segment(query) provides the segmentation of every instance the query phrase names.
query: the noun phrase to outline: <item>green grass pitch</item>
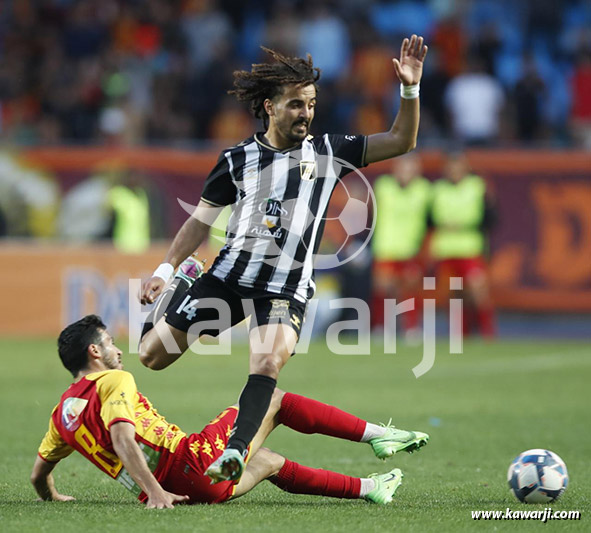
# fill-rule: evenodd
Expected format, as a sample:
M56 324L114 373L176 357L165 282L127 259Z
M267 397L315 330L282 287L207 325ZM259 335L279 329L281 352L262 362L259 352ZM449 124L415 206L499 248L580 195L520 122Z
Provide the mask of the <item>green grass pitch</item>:
M61 492L78 497L75 503L37 503L28 479L38 444L46 429L49 413L70 380L57 357L54 340L0 340L2 359L0 402L2 413L0 484L0 531L34 531L145 531L258 531L447 532L483 530L515 531L566 530L590 531L591 473L591 422L590 415L591 351L588 343L507 341L488 343L465 342L464 355L447 355L445 343L440 344L434 369L417 380L410 370L421 360L421 349L400 349L397 355L384 355L377 344L371 355L333 355L322 345L312 345L310 353L297 355L285 368L280 379L281 388L333 404L374 422L393 420L398 427L427 431L432 441L419 453L398 455L383 463L374 458L369 446L316 435L301 435L281 426L267 442L271 448L300 463L360 476L400 466L406 477L392 505L380 507L361 502L287 494L266 482L242 499L225 505L182 507L166 511L146 511L128 492L79 456L72 456L55 469L56 485ZM226 406L235 402L247 374L247 359L244 347L236 347L232 356L205 356L188 353L166 371L154 372L141 367L135 355L124 356L125 368L134 372L139 389L150 398L160 412L187 432L197 431ZM544 523L533 522L472 521L470 510L541 509L545 507L520 505L507 490L506 470L516 454L530 448L550 448L566 461L571 483L562 499L551 506L555 510L581 510L582 520Z

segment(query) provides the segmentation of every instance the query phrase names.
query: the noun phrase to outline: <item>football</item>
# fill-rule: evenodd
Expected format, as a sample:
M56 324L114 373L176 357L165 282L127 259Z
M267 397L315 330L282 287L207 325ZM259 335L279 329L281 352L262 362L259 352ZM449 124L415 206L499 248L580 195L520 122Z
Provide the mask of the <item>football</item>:
M556 454L548 450L540 449L531 449L522 453L514 459L508 470L507 478L510 490L518 500L524 503L549 503L557 500L566 489L568 482L568 474L566 466L562 459Z

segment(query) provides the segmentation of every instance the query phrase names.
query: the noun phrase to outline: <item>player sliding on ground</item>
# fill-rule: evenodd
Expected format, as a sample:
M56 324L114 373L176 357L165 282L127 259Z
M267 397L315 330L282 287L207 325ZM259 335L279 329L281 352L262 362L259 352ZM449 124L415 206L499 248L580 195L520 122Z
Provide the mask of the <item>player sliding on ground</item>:
M226 244L208 272L184 294L180 283L172 298L166 314L151 330L145 329L140 345L140 360L151 369L162 369L175 361L200 334L217 335L251 315L249 377L239 399L240 409L224 454L206 472L214 482L239 478L243 471L245 453L267 411L281 369L293 353L299 336L307 303L314 293L313 264L324 226L323 217L332 193L340 178L353 169L408 152L415 147L419 123L419 84L427 50L422 37L413 36L402 43L400 59L393 59L395 71L401 83L401 99L399 111L390 131L367 136L325 134L315 136L310 134L315 112L320 71L313 66L312 58L289 58L267 49L275 63L253 65L252 70L235 72L234 93L240 101L248 102L256 117L262 119L265 130L222 152L215 167L207 178L200 200L193 214L178 232L162 264L142 286L142 303L154 303L173 273L207 238L211 225L224 206L232 205L232 212L226 232ZM224 326L195 332L200 324L218 319L225 314ZM223 303L226 311L211 306L213 300ZM244 300L252 301L252 308L244 310Z
M331 406L297 395L275 390L261 426L247 450L245 471L239 481L226 481L213 485L204 473L208 466L223 453L238 412L237 406L227 408L200 432L187 435L177 426L166 421L137 389L132 374L122 370L121 354L99 316L89 315L62 330L58 342L58 351L62 362L75 378L52 413L48 431L40 446L30 479L42 500L67 501L75 498L58 493L51 473L58 462L76 450L107 474L119 481L150 508L170 508L177 503L219 503L241 496L266 479L287 492L345 498L360 498L379 504L389 503L401 482L403 473L398 469L360 479L325 470L314 469L295 463L268 449L261 447L267 436L280 424L302 433L318 433L349 440L369 443L378 458L384 459L400 451L412 452L428 441L428 434L403 431L371 424Z

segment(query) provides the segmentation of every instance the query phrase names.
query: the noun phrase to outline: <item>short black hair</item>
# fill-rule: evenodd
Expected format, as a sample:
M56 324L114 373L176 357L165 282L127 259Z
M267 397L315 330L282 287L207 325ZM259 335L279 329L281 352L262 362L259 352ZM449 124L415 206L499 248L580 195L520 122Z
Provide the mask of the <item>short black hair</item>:
M264 109L264 100L273 98L282 93L285 85L294 85L298 87L313 85L318 89L316 85L320 77L321 70L313 66L312 56L308 53L306 58L288 57L271 49L261 46L262 50L271 56L275 61L274 63L253 64L251 71L234 71L234 89L228 92L235 95L239 101L248 102L255 117L263 120L264 128L268 127L268 116Z
M87 367L88 363L88 347L92 344L100 344L102 339L102 334L106 326L98 315L90 314L66 327L60 334L58 340L58 352L61 360L66 369L70 371L75 378L79 371Z

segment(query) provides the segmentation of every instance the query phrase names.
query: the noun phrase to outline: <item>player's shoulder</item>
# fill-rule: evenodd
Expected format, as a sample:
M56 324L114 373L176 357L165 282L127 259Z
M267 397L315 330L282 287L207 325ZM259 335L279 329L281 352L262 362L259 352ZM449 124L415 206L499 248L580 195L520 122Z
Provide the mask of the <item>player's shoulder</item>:
M360 138L361 136L356 135L333 133L322 133L324 134L312 135L308 135L304 142L312 145L317 153L321 154L325 154L338 151L339 152L346 151L348 146L355 150L356 143Z
M235 153L236 152L241 151L247 146L255 142L255 134L243 140L238 143L222 149L220 152L220 158L225 157L229 154Z
M317 135L309 135L306 137L306 141L316 143L320 142L324 143L328 142L333 143L340 143L338 142L347 143L351 143L355 141L363 136L351 134L332 133L325 133Z
M87 380L91 381L95 381L97 385L117 384L115 383L134 381L133 375L125 370L115 369L108 370L92 373L85 376Z

